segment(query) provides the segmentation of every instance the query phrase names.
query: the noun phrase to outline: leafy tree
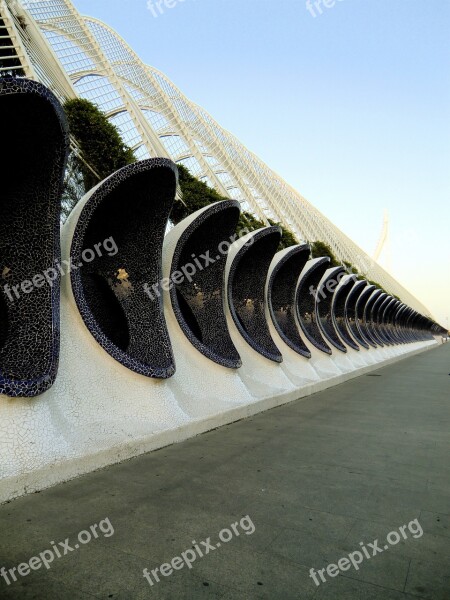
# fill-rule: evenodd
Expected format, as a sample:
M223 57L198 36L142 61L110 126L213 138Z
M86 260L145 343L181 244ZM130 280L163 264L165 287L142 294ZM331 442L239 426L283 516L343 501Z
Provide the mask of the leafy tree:
M387 293L388 293L378 282L371 280L367 280L370 285L373 285L380 289L382 292Z
M194 212L215 202L221 201L230 199L220 195L217 191L211 188L205 183L199 180L192 175L187 168L182 165L178 164L179 179L179 183L182 194L182 199L177 198L174 204L170 218L175 225Z
M265 223L257 218L249 212L243 212L241 214L237 228L237 232L240 233L244 230L253 231L267 226ZM278 251L298 243L294 235L285 227L281 224L269 219L267 220L271 226L277 226L281 228L282 235L278 249Z
M182 198L177 198L174 204L170 217L172 222L176 224L194 212L211 204L216 202L230 200L230 199L220 194L214 189L210 187L205 183L194 177L187 168L182 165L178 164L179 182ZM258 219L248 212L241 213L236 232L240 233L245 230L252 231L265 226L263 222Z
M349 274L354 274L358 276L359 276L359 272L357 268L351 263L348 261L343 260L342 262Z
M336 257L331 249L329 245L321 241L315 241L310 244L311 248L311 258L317 258L327 256L331 259L330 262L330 267L336 267L341 265L341 264Z
M357 268L349 262L344 260L343 263L349 273L352 273L358 276L359 279L364 278L364 276L359 273ZM398 300L400 300L401 299L397 296L393 294L389 294L380 284L376 282L371 280L367 280L369 284L374 285L385 293L387 293L393 297Z
M83 196L86 191L85 187L81 161L73 151L69 156L66 171L62 196L61 209L61 222L64 223L73 208Z
M237 227L237 232L240 236L243 231L251 232L266 226L264 222L258 219L252 214L248 212L242 212L240 216L239 221Z
M223 196L203 182L194 177L184 165L177 165L179 173L179 183L182 194L182 199L177 199L172 210L171 217L172 222L176 224L189 215L198 210L215 202L229 200L229 198ZM249 212L241 213L237 227L237 232L240 233L245 230L252 231L265 227L265 223L257 218ZM292 233L280 224L269 220L270 225L279 225L282 229L282 239L280 245L280 249L293 245L298 243Z
M102 180L121 168L136 161L133 151L124 144L117 129L97 106L85 99L76 98L65 101L64 108L68 120L70 132L78 142L85 162L89 164ZM83 175L85 190L88 191L97 184L98 180L84 162L79 161L78 167Z
M280 243L279 250L281 250L299 243L292 232L279 222L275 222L269 219L270 225L275 226L280 226L282 233L282 235Z

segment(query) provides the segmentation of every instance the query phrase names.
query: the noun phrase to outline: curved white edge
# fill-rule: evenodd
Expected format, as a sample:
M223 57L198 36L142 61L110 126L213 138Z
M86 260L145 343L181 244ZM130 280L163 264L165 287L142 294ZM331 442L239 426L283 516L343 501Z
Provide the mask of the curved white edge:
M283 357L283 363L280 365L290 381L299 389L307 388L312 384L320 381L320 376L314 368L309 359L298 354L286 344L279 334L274 325L267 300L265 310L270 333L276 345L279 349ZM291 246L276 253L270 264L266 281L265 295L268 299L268 288L271 276L273 272L284 259L296 246ZM301 247L300 243L297 247Z
M307 338L303 332L299 321L298 312L296 312L295 317L297 325L301 333L303 339L311 354L311 358L310 360L313 367L322 379L336 378L343 373L350 372L345 369L340 368L336 363L334 350L332 348L332 354L328 355L316 348ZM301 280L314 266L323 259L319 257L308 261L307 261L299 277L297 285L297 293Z
M348 352L348 347L344 344L347 352L344 353L333 345L328 339L319 319L318 321L319 329L326 342L330 347L332 351L332 359L336 366L344 373L350 372L361 365L356 360L356 364L352 359L352 354ZM320 301L320 292L327 279L334 274L338 277L342 272L343 267L339 266L340 267L331 267L325 271L318 285L318 293L316 297L316 307ZM336 330L339 341L340 337ZM332 301L331 303L331 310L332 308ZM340 276L339 283L341 278Z
M347 348L347 355L353 364L355 368L363 367L373 363L366 358L363 351L365 348L361 347L355 339L350 330L348 328L348 332L354 342L358 345L360 349L356 350L349 345L347 343L340 333L338 329L336 328L337 333L342 342ZM335 289L332 302L331 310L334 311L335 301L337 295L340 289L350 281L356 281L357 278L355 274L346 274L341 279Z
M232 317L227 299L224 306L229 330L232 340L242 359L242 366L238 371L239 376L250 393L256 398L264 398L295 391L296 387L286 374L282 363L276 363L266 358L253 349L240 333ZM228 291L228 277L233 262L240 250L254 238L261 229L249 233L236 240L229 248L225 270L226 292ZM267 278L266 280L265 304L267 307ZM273 336L272 330L270 332L276 346L279 347ZM225 293L226 300L229 294Z
M173 310L169 291L163 291L164 311L175 360L176 371L174 376L167 382L184 411L192 418L210 418L240 405L243 406L253 401L254 397L244 384L237 369L229 369L218 364L206 357L196 348L192 345L181 328ZM165 237L163 248L163 278L170 279L172 262L178 241L188 227L197 220L200 215L209 210L209 205L192 214L169 231Z

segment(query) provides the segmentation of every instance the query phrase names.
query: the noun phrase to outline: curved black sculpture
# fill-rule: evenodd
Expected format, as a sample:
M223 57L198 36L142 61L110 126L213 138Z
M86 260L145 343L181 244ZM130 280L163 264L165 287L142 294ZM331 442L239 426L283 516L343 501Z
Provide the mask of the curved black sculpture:
M398 334L397 330L395 326L395 317L398 309L401 303L398 299L394 298L391 303L386 310L385 317L384 315L385 326L388 332L389 336L392 340L394 344L400 344L401 340Z
M424 340L425 338L422 329L422 315L421 315L417 312L415 312L415 316L413 320L412 326L413 330L413 334L416 341Z
M374 341L377 346L384 347L385 344L379 335L375 328L374 323L374 310L380 297L381 297L383 293L382 290L375 288L368 300L364 309L363 318L363 322L364 332Z
M441 327L431 320L395 298L388 296L387 299L380 308L378 314L378 322L382 322L382 326L379 330L383 337L388 339L389 343L400 344L404 344L419 341L432 340L434 335L439 331L446 335L446 330Z
M417 329L417 324L419 315L416 311L412 310L412 313L408 321L407 325L410 341L413 342L420 338Z
M408 342L405 330L405 324L407 316L409 316L409 311L408 307L404 304L400 302L398 307L394 316L394 325L399 341L403 344Z
M375 339L371 336L366 325L366 307L372 295L376 288L376 286L372 285L368 285L363 291L357 301L355 309L356 313L356 318L355 322L360 335L366 342L368 344L374 348L377 348L377 343Z
M75 266L71 273L72 290L80 313L87 327L99 344L116 360L133 371L152 378L168 378L175 372L174 360L163 311L160 283L162 276L162 246L169 215L175 198L178 170L169 159L157 158L135 163L121 169L105 180L87 200L81 211L74 232L70 252L71 264ZM100 254L93 250L104 244ZM86 263L88 255L92 260Z
M421 314L422 318L421 323L421 327L420 327L424 340L433 340L433 332L437 326L437 330L438 335L441 335L447 337L448 331L434 323L428 318Z
M332 351L325 341L323 337L318 323L319 317L317 309L317 291L321 280L325 272L329 267L330 257L321 257L309 261L309 265L305 273L301 276L297 290L297 300L296 304L298 317L302 330L309 341L318 349L327 354L331 355Z
M418 339L418 335L416 329L416 325L418 317L418 313L412 309L412 314L411 314L409 319L408 320L407 327L409 335L410 341L413 342L417 340Z
M60 327L59 321L60 275L60 207L63 181L68 149L68 129L61 105L53 94L40 83L24 79L0 78L0 113L2 117L1 129L3 141L0 214L0 393L13 397L34 397L49 389L55 380L58 368Z
M366 280L358 280L354 285L353 289L351 290L346 302L345 309L346 320L348 328L352 335L358 343L358 344L366 349L370 348L369 344L361 334L358 325L358 320L356 307L360 297L368 284Z
M174 283L170 293L174 313L182 330L191 343L205 356L220 365L230 368L240 368L241 359L232 341L228 330L224 308L224 273L227 255L222 244L228 244L236 229L240 213L240 203L233 200L214 203L205 210L186 227L177 243L171 265L171 278ZM180 283L176 283L175 273L182 273L182 268L203 256L208 256L212 262L204 268L196 268L192 276L184 277Z
M341 282L334 294L332 302L331 311L334 327L340 336L348 346L355 350L359 351L360 349L358 345L354 340L349 331L345 308L348 297L354 286L356 281L356 275L348 275L346 280Z
M346 272L344 267L335 267L327 271L322 279L318 290L316 299L318 322L321 330L327 341L340 351L346 353L347 349L341 340L335 327L333 311L333 301L336 288Z
M385 345L391 345L392 341L388 335L384 325L384 314L386 309L391 302L393 298L386 293L381 294L373 308L373 312L372 327L377 331L378 335L383 341Z
M433 336L432 337L432 332L433 324L428 318L423 315L419 315L418 323L417 324L417 328L419 335L419 339L424 340L431 340ZM442 329L442 333L446 333L444 329Z
M277 363L281 363L283 359L270 334L265 314L265 289L268 270L271 262L277 250L281 237L281 231L279 227L267 227L254 233L249 244L244 245L237 253L233 260L228 276L228 301L231 315L236 326L243 337L251 347L263 356Z
M279 253L280 257L270 276L268 284L268 307L275 328L282 339L290 348L303 357L311 358L311 353L301 337L296 320L296 292L299 277L310 255L310 247L306 245L297 245Z
M391 337L394 339L396 344L401 344L402 342L397 328L396 321L397 312L401 306L401 302L396 298L392 307L389 312L388 321L388 326L390 333Z
M412 323L414 318L415 312L411 307L407 307L403 321L403 329L404 333L407 343L414 341L414 336L412 330Z

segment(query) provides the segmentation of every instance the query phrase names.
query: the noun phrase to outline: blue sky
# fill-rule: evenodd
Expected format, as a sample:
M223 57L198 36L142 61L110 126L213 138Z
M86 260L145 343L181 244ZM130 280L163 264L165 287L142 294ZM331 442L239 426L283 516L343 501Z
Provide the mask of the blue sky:
M447 39L450 26L450 2L446 0L337 0L331 8L314 8L315 18L306 8L305 0L171 0L174 5L155 18L144 0L72 0L79 11L107 22L130 44L143 60L164 72L191 99L205 108L220 124L234 134L370 254L373 254L381 229L384 208L389 211L391 226L390 272L428 306L444 326L450 314L450 46ZM386 256L379 261L386 266Z

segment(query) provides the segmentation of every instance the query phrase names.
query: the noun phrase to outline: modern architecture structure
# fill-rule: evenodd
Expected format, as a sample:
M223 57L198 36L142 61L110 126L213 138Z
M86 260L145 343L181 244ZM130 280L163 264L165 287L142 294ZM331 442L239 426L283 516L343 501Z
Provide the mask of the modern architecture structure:
M426 307L303 197L242 144L236 137L225 130L202 108L189 100L165 75L153 67L146 65L117 33L100 20L80 15L71 0L0 0L0 74L22 74L48 86L61 101L79 96L97 104L118 128L125 143L133 149L137 158L166 157L188 168L190 172L225 196L240 202L242 210L250 212L267 224L269 219L284 224L302 242L322 241L329 245L339 260L353 264L367 279L376 281L390 293L423 314L430 314ZM72 152L79 151L72 140Z

